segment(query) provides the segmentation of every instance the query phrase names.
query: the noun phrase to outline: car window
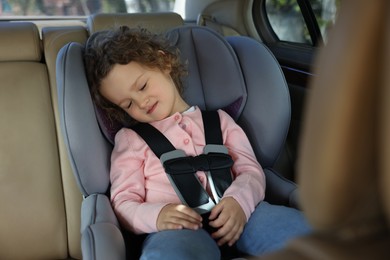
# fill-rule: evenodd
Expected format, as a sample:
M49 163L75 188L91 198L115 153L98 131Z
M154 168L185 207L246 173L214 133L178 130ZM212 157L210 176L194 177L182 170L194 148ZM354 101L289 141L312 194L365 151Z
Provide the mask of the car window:
M27 0L2 0L0 3L0 16L80 16L84 16L96 13L102 13L100 12L110 13L157 12L172 11L174 8L175 0Z
M326 42L328 29L334 24L337 14L337 10L340 4L340 0L265 0L265 9L269 23L275 35L279 41L284 41L289 42L306 44L311 46L316 45L318 40Z

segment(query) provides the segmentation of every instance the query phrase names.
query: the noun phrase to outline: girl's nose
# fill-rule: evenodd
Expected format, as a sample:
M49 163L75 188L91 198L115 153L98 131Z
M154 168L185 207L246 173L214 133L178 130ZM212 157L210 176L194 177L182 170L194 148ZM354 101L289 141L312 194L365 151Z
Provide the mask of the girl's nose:
M150 99L148 98L146 98L141 101L139 106L141 107L139 108L143 108L147 107L148 103L149 104Z

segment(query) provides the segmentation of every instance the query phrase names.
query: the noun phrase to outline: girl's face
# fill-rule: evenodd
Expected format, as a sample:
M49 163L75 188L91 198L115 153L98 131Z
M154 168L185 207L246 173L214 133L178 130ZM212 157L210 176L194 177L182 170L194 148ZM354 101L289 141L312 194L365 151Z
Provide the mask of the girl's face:
M177 112L184 112L189 106L181 97L170 75L170 70L162 71L158 69L153 69L143 66L139 63L135 62L131 62L125 65L116 64L103 80L100 89L100 93L107 99L120 107L130 115L135 121L149 123L155 121L161 120L172 115Z

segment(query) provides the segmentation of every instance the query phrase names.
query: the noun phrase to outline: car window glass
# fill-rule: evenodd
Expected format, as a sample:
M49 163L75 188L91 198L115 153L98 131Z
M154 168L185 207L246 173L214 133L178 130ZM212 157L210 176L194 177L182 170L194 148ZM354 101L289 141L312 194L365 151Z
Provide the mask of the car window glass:
M309 45L314 45L304 17L303 12L300 7L297 0L266 0L266 11L268 19L273 31L280 41L284 41L297 43L301 43ZM323 39L326 43L328 29L334 24L337 13L337 9L340 3L340 0L308 0L307 2L311 5L315 18L315 22L317 22L319 28Z
M330 28L334 25L337 16L337 12L339 8L341 0L308 0L311 4L314 13L318 24L321 31L322 37L325 42L327 41L328 32Z
M174 10L175 0L27 0L0 0L0 16L50 16L84 16L96 13L106 12L107 13L127 13L140 12L159 12L170 11Z
M266 10L269 21L273 30L277 36L279 40L292 42L312 44L302 13L298 4L296 0L266 0Z

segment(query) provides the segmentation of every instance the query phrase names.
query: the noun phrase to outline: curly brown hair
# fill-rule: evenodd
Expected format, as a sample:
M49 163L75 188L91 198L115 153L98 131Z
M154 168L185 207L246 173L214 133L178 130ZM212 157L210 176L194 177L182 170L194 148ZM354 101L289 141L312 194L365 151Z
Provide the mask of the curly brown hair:
M110 30L100 31L96 32L89 37L84 49L84 59L88 82L93 100L101 108L106 112L111 121L118 121L122 124L127 126L136 123L125 111L102 96L99 90L103 79L107 76L115 64L125 65L133 61L153 69L157 68L163 71L170 68L170 75L180 94L183 92L182 78L187 72L183 63L181 62L179 50L174 46L162 35L154 34L143 28L130 28L126 26L121 26ZM162 51L165 55L160 55Z

